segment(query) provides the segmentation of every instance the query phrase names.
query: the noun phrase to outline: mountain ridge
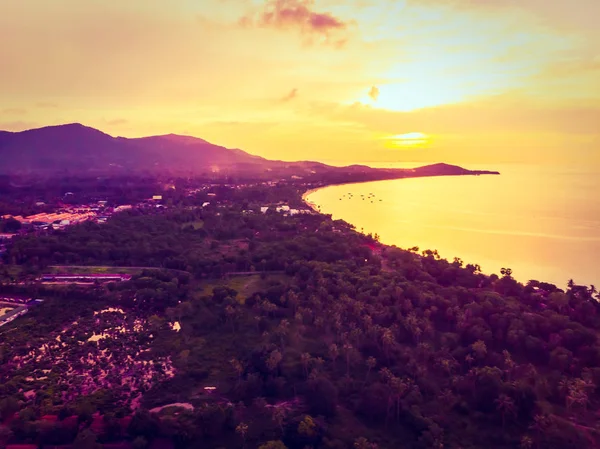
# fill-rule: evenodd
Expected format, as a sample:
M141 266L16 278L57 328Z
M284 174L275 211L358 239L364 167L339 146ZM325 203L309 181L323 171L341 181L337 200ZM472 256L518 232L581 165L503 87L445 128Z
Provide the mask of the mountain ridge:
M378 169L356 164L343 167L337 167L314 161L303 161L291 162L267 159L236 148L227 148L193 136L169 134L132 138L110 135L100 130L78 123L70 123L62 125L54 125L16 132L0 131L0 174L93 174L167 173L176 174L246 177L268 179L329 176L331 182L342 182L347 174L361 180L389 179L410 176L429 176L492 173L496 172L474 172L448 164L433 164L415 169Z

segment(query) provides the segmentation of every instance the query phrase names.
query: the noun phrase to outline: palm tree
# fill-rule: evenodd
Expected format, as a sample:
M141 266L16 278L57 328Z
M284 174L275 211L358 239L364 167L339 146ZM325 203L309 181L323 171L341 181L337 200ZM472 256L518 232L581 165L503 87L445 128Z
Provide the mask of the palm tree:
M372 356L367 358L366 363L368 369L366 375L365 380L365 384L367 383L370 372L377 364L377 360L373 357Z
M514 413L515 407L514 401L510 397L505 394L501 394L495 401L497 409L500 411L502 418L502 422L503 430L505 427L505 419L506 413Z
M355 441L353 445L354 449L376 449L377 445L374 443L370 443L366 438L362 437L360 437Z
M541 434L545 431L549 424L549 420L548 416L540 414L534 415L534 422L529 427L536 432L536 445L538 449L539 449L541 440Z
M566 398L568 397L569 389L570 391L571 381L567 378L563 378L559 381L558 385L558 389L560 394ZM569 408L568 405L567 408Z
M451 389L444 389L438 397L438 399L442 405L444 407L449 410L451 409L455 406L457 398L454 394Z
M329 347L329 355L332 360L332 361L335 365L336 359L337 359L339 355L339 351L338 346L334 343L332 343Z
M466 361L470 368L471 366L474 361L474 359L472 355L471 354L467 354L465 357L465 363Z
M571 289L575 286L574 280L572 279L571 278L568 282L568 288Z
M523 449L531 449L533 445L533 440L528 436L523 436L521 439L520 444L520 448Z
M343 345L343 348L345 352L347 365L347 374L349 377L350 369L350 358L353 348L353 347L351 344L347 343Z
M273 350L270 354L266 361L267 369L268 367L269 371L274 372L277 370L282 359L282 355L281 354L278 350Z
M236 373L238 377L237 378L238 385L241 381L241 377L244 371L244 368L242 364L238 359L234 358L230 359L230 363L232 367Z
M236 433L240 434L243 440L243 447L245 447L246 437L246 435L248 431L248 425L242 422L235 428Z
M482 359L487 355L487 348L485 342L481 340L477 341L471 345L471 347L477 358Z
M301 361L303 368L306 379L308 376L308 366L311 360L311 355L308 353L302 353L301 356Z
M382 335L382 342L384 349L386 357L389 362L389 350L392 345L394 342L394 336L390 329L384 329Z
M282 407L275 407L273 411L272 418L272 419L277 425L280 429L283 435L284 428L283 430L283 425L285 420L286 412L284 408Z

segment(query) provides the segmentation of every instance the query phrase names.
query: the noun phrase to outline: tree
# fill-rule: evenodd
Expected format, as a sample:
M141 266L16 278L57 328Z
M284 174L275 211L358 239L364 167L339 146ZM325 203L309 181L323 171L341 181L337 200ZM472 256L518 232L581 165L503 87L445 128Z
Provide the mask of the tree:
M391 330L388 328L389 329L384 329L382 335L382 342L386 357L386 358L389 362L389 353L390 349L394 343L395 341L394 336Z
M272 372L276 372L282 359L282 354L277 350L273 350L270 354L266 362L267 368Z
M73 445L75 447L78 449L101 449L102 445L97 442L97 435L91 430L88 428L84 429L78 433Z
M284 421L285 423L286 412L285 408L281 407L274 407L273 410L272 415L272 419L277 425L280 429L280 430L283 434L284 428L283 430Z
M343 345L343 349L345 353L346 357L347 373L348 377L350 374L350 359L352 354L353 348L352 344L347 343Z
M4 447L4 446L11 438L13 434L11 430L7 427L3 425L0 424L0 447Z
M534 416L534 422L530 425L530 429L534 430L536 434L536 445L539 449L541 442L541 437L550 424L550 420L548 416L540 414Z
M298 428L298 434L305 437L310 438L314 438L317 434L317 428L316 424L313 419L310 415L305 415L301 422L299 423Z
M377 363L377 361L374 357L370 356L371 357L368 357L366 361L367 371L365 378L365 384L367 383L369 375L372 369L376 367Z
M523 436L520 441L520 448L523 449L531 449L533 446L533 441L531 437L527 436Z
M507 413L515 413L515 406L514 402L510 397L505 394L501 394L495 401L496 406L501 414L502 418L502 422L503 430L505 427L505 417Z
M378 446L374 443L370 443L365 437L360 437L354 441L353 448L356 449L376 449L377 447Z
M478 359L482 360L486 356L487 352L487 348L485 342L481 340L477 341L471 345L471 347Z
M272 440L259 446L259 449L287 449L287 448L282 441L278 440Z
M312 413L316 415L332 416L336 413L338 394L337 389L331 381L325 377L319 377L309 383L309 388L306 395L306 399Z
M10 217L2 222L0 228L1 232L12 233L18 232L21 228L21 223L17 220L12 217Z
M244 368L241 362L237 359L233 357L230 361L230 363L235 372L237 376L237 383L239 384L241 381L241 377L244 372Z
M148 441L142 436L138 436L133 440L132 445L133 449L145 449L148 445Z
M236 433L240 435L242 437L243 443L243 447L245 447L246 441L246 437L248 430L248 426L247 424L242 422L243 423L238 424L235 429Z
M308 353L302 353L301 356L301 361L303 368L305 378L308 378L308 367L311 360L311 355Z
M336 360L339 355L339 351L338 346L334 343L332 343L329 347L329 352L330 358L331 358L333 363L335 364Z

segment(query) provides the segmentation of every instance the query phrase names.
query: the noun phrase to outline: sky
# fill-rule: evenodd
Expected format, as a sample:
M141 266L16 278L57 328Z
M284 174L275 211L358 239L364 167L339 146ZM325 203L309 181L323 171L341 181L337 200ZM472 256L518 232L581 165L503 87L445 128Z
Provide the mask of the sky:
M525 163L600 165L600 13L599 0L159 0L1 0L0 15L0 129L15 131L55 124L79 122L117 136L133 137L171 133L193 135L223 146L239 148L274 160L317 160L337 164L361 162L442 162L466 164Z

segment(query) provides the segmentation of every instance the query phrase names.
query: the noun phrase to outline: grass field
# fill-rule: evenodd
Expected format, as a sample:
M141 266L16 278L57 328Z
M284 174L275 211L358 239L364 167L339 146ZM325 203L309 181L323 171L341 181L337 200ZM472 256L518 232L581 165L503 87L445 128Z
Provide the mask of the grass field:
M204 226L204 222L200 220L198 221L196 221L184 223L180 226L183 228L185 228L191 225L194 229L194 230L198 230L203 228Z
M246 299L254 293L267 287L271 281L283 281L288 276L276 274L274 275L269 275L262 279L260 274L255 275L231 276L233 277L216 280L209 280L201 282L199 285L198 296L211 295L214 288L222 286L232 288L238 292L237 298L240 303L244 303Z
M63 266L54 266L48 268L47 272L53 274L62 274L66 273L71 274L105 274L109 273L112 274L116 273L133 274L140 272L141 268L119 267L98 266L100 267L92 266L88 267L82 266L73 267Z

